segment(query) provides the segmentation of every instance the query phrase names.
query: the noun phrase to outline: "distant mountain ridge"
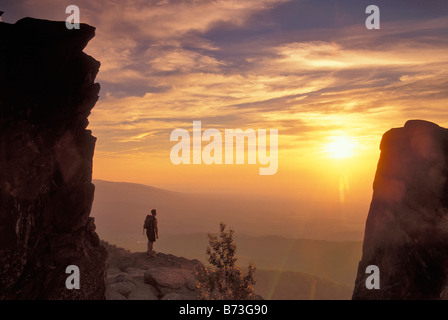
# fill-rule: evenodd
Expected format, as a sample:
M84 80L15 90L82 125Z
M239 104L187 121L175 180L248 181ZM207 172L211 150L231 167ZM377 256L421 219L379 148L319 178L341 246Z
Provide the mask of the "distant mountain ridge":
M254 287L256 293L260 295L267 300L350 300L353 291L352 286L337 284L333 282L300 272L269 270L262 270L258 269L255 275L257 282Z
M206 194L193 194L170 191L145 185L125 182L112 182L101 180L93 180L95 187L95 195L92 210L92 216L96 218L97 231L101 234L115 235L130 234L139 234L139 229L145 216L152 208L156 208L159 213L158 218L165 234L185 234L211 232L216 229L220 222L224 222L242 234L248 234L256 236L275 235L297 238L336 240L361 240L364 232L362 219L355 221L333 211L337 209L329 203L327 213L318 213L315 203L304 203L292 200L279 199L262 196L258 197L242 195L238 196Z
M237 256L241 265L245 266L250 260L260 269L287 271L305 273L337 283L353 286L357 267L361 254L361 241L336 241L305 239L300 239L286 235L282 227L295 219L291 213L283 222L272 218L271 210L280 209L280 204L269 202L259 203L216 196L184 194L138 184L93 180L96 187L92 214L95 218L98 233L102 239L134 252L143 252L146 247L146 238L143 234L143 219L151 208L157 208L158 214L160 236L155 245L155 250L206 262L207 233L216 233L219 222L223 221L235 230L234 240L237 245ZM239 207L239 211L229 209ZM276 231L277 235L267 232Z
M343 242L303 239L296 239L274 236L255 237L236 233L234 238L237 249L236 254L240 265L244 266L251 262L261 269L299 272L308 274L337 283L353 286L358 263L361 256L362 243L358 241L341 241ZM191 235L170 235L162 236L156 246L160 250L193 259L206 260L207 234L193 234Z

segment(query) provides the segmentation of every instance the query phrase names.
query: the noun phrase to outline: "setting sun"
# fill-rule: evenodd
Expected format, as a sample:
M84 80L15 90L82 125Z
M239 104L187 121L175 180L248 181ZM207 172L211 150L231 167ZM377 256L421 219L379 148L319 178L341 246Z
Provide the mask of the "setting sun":
M351 157L353 153L356 146L356 142L349 138L344 136L331 137L332 141L325 146L325 150L329 157L335 159L341 159Z

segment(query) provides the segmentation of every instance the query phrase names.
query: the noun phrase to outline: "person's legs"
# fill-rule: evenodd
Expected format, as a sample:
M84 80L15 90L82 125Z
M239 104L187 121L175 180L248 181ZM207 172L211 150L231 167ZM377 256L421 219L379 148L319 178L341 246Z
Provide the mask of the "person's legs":
M147 251L148 254L152 254L153 250L153 242L148 240Z

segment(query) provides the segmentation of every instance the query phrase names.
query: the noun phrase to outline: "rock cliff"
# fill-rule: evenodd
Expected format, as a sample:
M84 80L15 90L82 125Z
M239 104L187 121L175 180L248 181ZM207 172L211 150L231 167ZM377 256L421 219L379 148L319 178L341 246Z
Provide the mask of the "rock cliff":
M401 128L392 129L385 133L380 144L381 153L373 186L373 195L366 223L362 258L359 265L352 299L439 299L446 298L446 291L448 268L448 130L430 122L419 120L410 120ZM377 265L380 272L380 289L366 289L366 279L371 275L365 272L368 265Z
M150 258L143 252L137 252L133 253L127 250L105 243L104 244L108 251L107 274L107 299L112 300L198 300L195 281L196 270L203 264L197 260L190 260L169 254L158 253L155 257Z
M0 23L0 299L105 299L105 263L107 252L100 244L93 219L89 217L94 194L94 186L91 182L93 156L96 138L86 128L88 123L87 117L97 100L100 87L94 80L101 64L83 52L84 47L94 37L95 28L82 23L80 29L67 30L65 23L25 18L13 24ZM68 276L65 272L68 265L77 265L80 270L80 289L67 290L65 283Z

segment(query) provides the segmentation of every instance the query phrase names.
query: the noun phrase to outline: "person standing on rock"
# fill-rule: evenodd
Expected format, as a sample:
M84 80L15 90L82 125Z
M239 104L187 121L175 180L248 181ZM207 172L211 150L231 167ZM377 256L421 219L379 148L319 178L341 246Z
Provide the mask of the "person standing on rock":
M146 233L148 240L147 250L147 254L152 257L155 255L155 251L154 253L153 248L154 243L159 236L158 233L158 227L157 223L156 214L157 214L156 209L152 209L151 212L152 215L147 215L144 223L143 230L144 234L146 228Z

